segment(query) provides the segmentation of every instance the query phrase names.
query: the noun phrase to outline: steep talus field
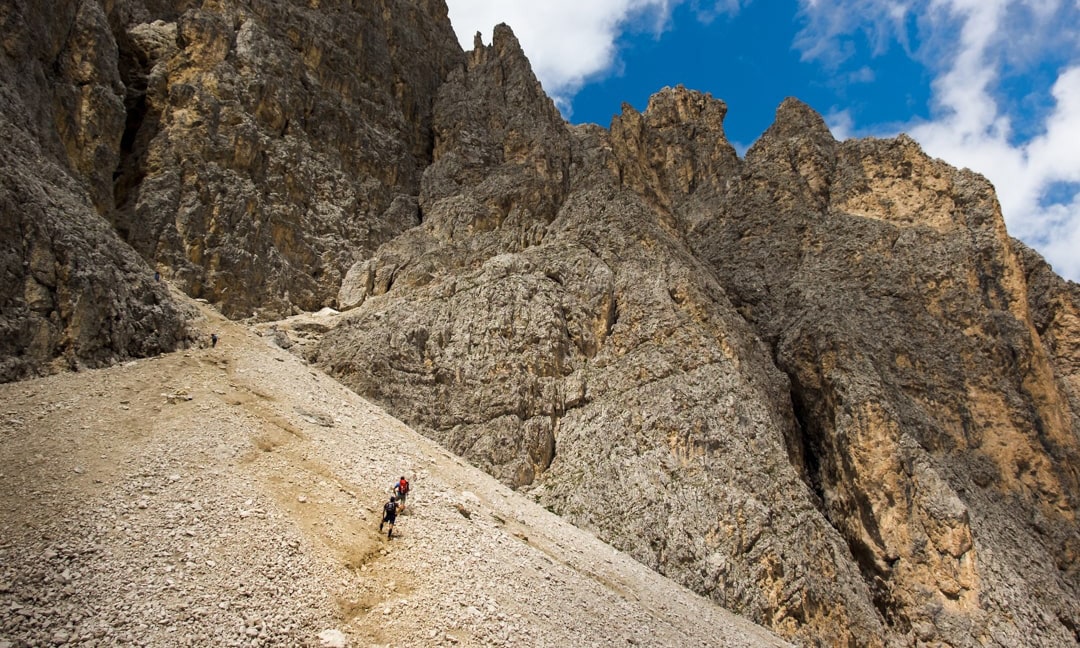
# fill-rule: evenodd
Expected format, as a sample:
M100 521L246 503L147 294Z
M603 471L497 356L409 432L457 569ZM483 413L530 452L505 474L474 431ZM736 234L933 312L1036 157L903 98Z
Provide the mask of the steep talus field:
M48 645L109 646L466 646L611 645L779 648L790 644L652 571L471 466L266 339L204 307L191 326L220 335L218 344L121 364L114 367L0 385L0 585L0 644L9 648ZM377 527L390 486L404 472L413 485L391 541Z
M816 112L792 98L779 106L774 124L741 159L724 135L725 103L682 87L659 90L642 113L627 106L608 126L568 126L541 87L509 26L496 27L492 43L460 51L441 0L288 3L273 0L61 2L48 12L32 0L15 0L1 7L3 155L3 379L159 353L205 337L153 272L233 318L271 319L332 306L339 317L277 324L271 338L493 476L670 578L802 645L913 646L1063 646L1080 642L1080 289L1056 276L1038 255L1008 236L992 187L980 176L927 157L911 139L836 141Z

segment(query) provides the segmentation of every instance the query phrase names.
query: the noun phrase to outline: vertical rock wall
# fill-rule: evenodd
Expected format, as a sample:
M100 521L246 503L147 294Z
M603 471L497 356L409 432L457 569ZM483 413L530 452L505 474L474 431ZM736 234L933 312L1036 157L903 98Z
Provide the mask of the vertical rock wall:
M191 294L217 302L229 316L273 317L333 304L347 269L382 243L420 222L414 203L421 175L432 156L431 105L443 78L463 61L441 2L386 1L361 3L325 1L308 5L258 1L209 3L161 18L151 8L131 13L121 41L129 90L129 115L112 219L121 235Z
M926 157L912 140L834 142L820 118L798 102L788 101L778 111L776 124L749 150L740 180L690 238L760 335L772 343L777 365L791 377L793 404L802 429L805 477L821 498L822 511L843 536L892 632L910 639L972 646L984 641L1061 645L1072 640L1079 617L1075 560L1080 420L1070 406L1067 385L1043 343L1032 316L1024 269L1005 230L991 186L982 178ZM1061 300L1051 307L1060 326L1068 327L1068 301Z
M111 204L111 174L116 167L124 121L123 87L117 72L117 51L103 7L93 2L39 3L13 0L0 8L0 127L5 144L0 150L0 309L0 380L12 380L59 368L98 366L131 356L143 356L171 350L186 342L185 315L173 304L163 286L154 282L152 271L100 216Z
M5 331L2 379L9 380L57 366L94 365L175 348L186 337L182 317L153 278L156 270L193 296L209 298L230 316L275 316L334 304L347 269L382 243L419 223L420 177L433 155L432 104L443 79L464 61L441 1L323 2L302 4L266 1L180 2L129 0L48 3L14 0L0 7L2 42L0 116L5 139L2 207L4 290L1 324Z

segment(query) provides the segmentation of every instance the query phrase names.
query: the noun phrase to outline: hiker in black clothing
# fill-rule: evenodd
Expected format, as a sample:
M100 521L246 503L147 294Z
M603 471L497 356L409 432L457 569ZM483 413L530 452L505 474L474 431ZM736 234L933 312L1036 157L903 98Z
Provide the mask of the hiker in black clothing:
M212 332L211 339L212 348L215 348L219 338L217 334Z
M387 538L391 539L398 509L398 505L395 496L391 496L388 502L384 504L383 513L383 517L379 527L381 533L384 524L388 524L389 528Z

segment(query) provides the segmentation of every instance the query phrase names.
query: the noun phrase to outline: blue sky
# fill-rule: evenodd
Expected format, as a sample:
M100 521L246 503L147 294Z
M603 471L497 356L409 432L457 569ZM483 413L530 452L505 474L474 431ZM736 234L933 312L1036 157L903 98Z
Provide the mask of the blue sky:
M911 134L930 155L984 174L995 184L1010 233L1038 249L1061 275L1080 282L1080 0L545 0L448 0L451 20L465 49L479 30L489 43L493 25L503 21L512 26L544 87L571 123L592 122L607 126L624 101L643 111L652 92L676 84L710 93L729 104L725 130L741 154L770 125L777 105L787 96L796 96L820 111L838 138Z
M915 115L927 116L930 76L897 45L879 53L870 66L867 42L861 40L852 44L857 53L852 63L837 69L802 59L792 46L800 31L798 4L795 0L750 3L736 15L720 14L703 20L689 3L674 7L667 29L659 35L631 27L616 40L620 59L611 74L601 75L580 88L565 111L572 122L592 122L608 125L624 101L644 111L649 96L659 88L679 84L710 92L727 103L730 111L724 125L729 138L742 152L771 124L776 107L786 96L796 96L825 115L846 109L854 116L868 116L874 123L903 122ZM889 83L887 79L900 77L910 80L904 84Z

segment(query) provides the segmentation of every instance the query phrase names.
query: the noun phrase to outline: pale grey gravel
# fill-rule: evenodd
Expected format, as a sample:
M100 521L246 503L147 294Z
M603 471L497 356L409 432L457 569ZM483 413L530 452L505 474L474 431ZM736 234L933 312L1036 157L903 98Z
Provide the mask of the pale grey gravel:
M115 367L0 386L0 648L39 646L611 646L782 646L772 635L665 579L492 479L256 334L204 311L223 338L217 348L178 353ZM377 532L378 512L390 484L401 472L410 476L415 487L392 542Z

